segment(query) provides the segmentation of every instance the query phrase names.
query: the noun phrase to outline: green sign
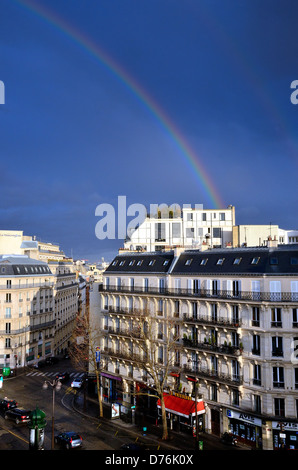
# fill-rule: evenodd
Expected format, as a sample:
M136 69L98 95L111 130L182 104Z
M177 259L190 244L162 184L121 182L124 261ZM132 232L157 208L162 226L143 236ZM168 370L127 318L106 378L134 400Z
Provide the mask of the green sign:
M4 367L2 372L3 374L3 376L9 376L11 371L10 367Z
M199 441L199 450L203 450L203 441Z

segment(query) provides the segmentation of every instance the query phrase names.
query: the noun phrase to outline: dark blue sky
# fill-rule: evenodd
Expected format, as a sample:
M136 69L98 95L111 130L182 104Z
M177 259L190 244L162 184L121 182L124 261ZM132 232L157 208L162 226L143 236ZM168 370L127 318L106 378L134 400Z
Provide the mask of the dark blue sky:
M70 0L0 0L0 79L5 83L5 105L0 105L1 196L0 229L18 229L41 239L59 243L68 255L93 261L102 258L109 259L122 244L121 240L98 240L95 235L95 208L102 203L116 204L118 195L126 195L128 204L178 203L203 204L206 209L214 207L200 180L171 136L154 115L110 68L62 30L39 15L34 6L40 6L79 35L99 47L136 82L170 119L201 162L225 205L233 204L236 208L236 224L276 224L285 229L297 229L298 107L290 103L291 82L298 79L298 5L296 0Z

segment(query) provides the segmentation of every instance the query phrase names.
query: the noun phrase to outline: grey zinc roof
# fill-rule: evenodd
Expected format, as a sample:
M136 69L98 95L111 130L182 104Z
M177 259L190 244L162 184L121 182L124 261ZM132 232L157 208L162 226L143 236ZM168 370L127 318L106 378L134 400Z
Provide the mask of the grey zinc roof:
M240 249L234 248L203 251L205 252L193 251L185 252L181 254L174 267L172 274L201 275L263 275L282 275L287 274L294 275L298 275L298 245L281 245L276 248L244 248Z
M132 273L136 274L153 273L168 273L174 260L174 252L170 252L158 252L136 253L131 253L127 252L123 254L116 256L105 271L107 273Z
M22 275L29 276L48 275L46 276L53 275L46 262L41 261L30 258L24 255L0 255L0 276L18 276Z

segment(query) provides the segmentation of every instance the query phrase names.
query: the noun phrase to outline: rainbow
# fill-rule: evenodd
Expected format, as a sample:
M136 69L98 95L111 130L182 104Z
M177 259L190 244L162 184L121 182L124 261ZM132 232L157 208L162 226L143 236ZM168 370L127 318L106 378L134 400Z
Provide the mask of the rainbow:
M90 39L47 8L42 7L38 5L30 0L15 0L16 3L25 8L55 27L74 41L78 45L102 63L108 70L112 74L126 86L130 91L149 111L159 123L175 144L199 182L210 202L216 208L222 208L226 205L221 198L215 186L203 165L201 159L199 160L197 156L175 124L169 118L159 104L152 99L149 95L126 70L117 63L101 48Z

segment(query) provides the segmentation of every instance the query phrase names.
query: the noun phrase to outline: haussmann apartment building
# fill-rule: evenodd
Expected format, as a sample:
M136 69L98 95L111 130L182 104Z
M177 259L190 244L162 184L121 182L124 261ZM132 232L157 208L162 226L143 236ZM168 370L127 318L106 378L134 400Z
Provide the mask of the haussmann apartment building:
M108 403L118 403L124 413L139 402L135 391L152 389L152 381L139 361L135 360L139 351L138 336L134 334L136 317L142 312L148 312L155 318L155 341L160 372L164 369L166 355L165 346L165 319L172 319L175 336L175 346L164 392L166 398L169 427L192 434L194 416L184 412L186 401L200 400L199 423L200 429L218 436L228 430L252 448L277 449L283 443L292 449L298 449L298 360L296 356L298 340L298 245L279 245L268 240L268 247L229 248L198 250L177 250L139 253L129 252L117 255L103 274L103 286L94 284L90 299L90 313L97 317L100 327L102 398ZM160 415L158 401L141 400L147 416L157 419Z

